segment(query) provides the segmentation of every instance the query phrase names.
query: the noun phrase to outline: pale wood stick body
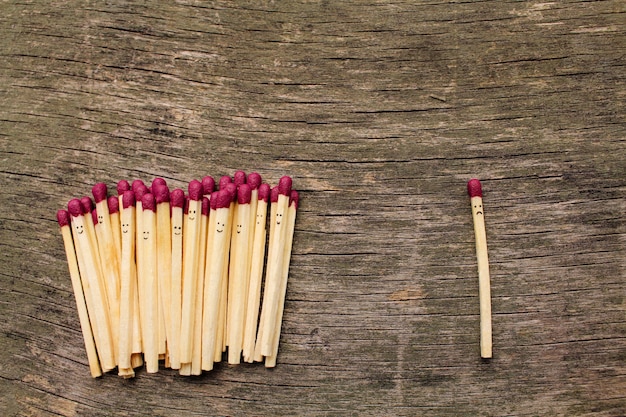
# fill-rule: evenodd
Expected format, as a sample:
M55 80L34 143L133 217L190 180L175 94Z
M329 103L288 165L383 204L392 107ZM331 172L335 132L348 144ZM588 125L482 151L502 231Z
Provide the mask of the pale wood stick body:
M230 254L231 256L230 249L234 243L232 237L232 228L230 227L225 231L228 244L228 248L224 252L224 262L222 268L222 272L221 291L219 301L220 303L218 315L218 323L214 361L219 363L222 359L222 353L226 351L227 343L227 335L228 325L227 320L228 296L229 274L230 270L229 266ZM232 225L236 203L231 203L229 210L229 224Z
M226 307L226 311L224 325L225 332L223 342L224 349L226 348L230 339L230 331L231 327L229 321L231 318L229 314L229 310L232 303L233 292L231 278L232 271L236 269L235 263L236 261L236 257L233 249L236 247L237 235L235 230L236 226L235 221L237 217L238 205L236 201L230 204L230 221L231 227L229 231L230 241L230 252L227 261L224 279L225 279L228 285L225 296L227 296L224 302Z
M103 372L107 372L115 368L116 364L108 311L106 292L95 254L92 250L88 227L85 225L93 222L85 216L71 217L72 230L82 284L85 294L86 303L101 367ZM95 234L92 227L91 231Z
M159 354L165 354L166 350L166 341L169 337L172 329L171 322L171 307L172 251L172 240L170 210L170 203L166 201L157 204L156 212L157 220L157 226L156 230L157 236L157 276L158 280L160 333L159 334Z
M246 204L238 204L234 225L234 233L235 239L231 238L231 243L234 239L235 245L231 250L232 258L234 262L231 261L231 271L229 275L229 286L228 325L229 329L228 334L229 339L228 344L228 364L239 364L241 356L245 315L245 309L247 301L249 264L249 257L248 252L250 237L250 203Z
M251 259L250 264L250 274L247 301L246 316L244 327L243 353L244 361L251 363L254 359L254 352L255 338L257 327L263 272L263 266L265 254L266 242L266 229L267 201L260 200L257 205L254 217L255 221L254 234Z
M220 303L223 272L225 260L224 252L228 250L229 243L228 236L230 211L229 208L217 208L215 212L216 220L215 232L212 247L209 273L206 279L204 293L203 326L202 341L202 369L208 371L213 369L214 357L215 356L218 318L218 314L220 307Z
M187 225L184 229L182 295L181 318L180 347L180 359L181 363L191 363L193 355L193 348L196 299L195 292L197 285L197 265L199 257L199 239L201 218L201 201L197 200L189 200L189 206L188 213L185 217L187 221Z
M266 283L266 293L264 296L263 309L267 309L267 314L263 317L262 311L262 320L264 320L264 334L260 341L261 345L261 354L264 356L270 356L272 352L273 337L274 335L278 303L280 297L282 269L283 263L282 258L284 254L286 224L285 222L288 209L289 197L281 194L278 197L276 218L272 224L275 230L269 256ZM267 305L265 301L267 298Z
M146 327L143 340L144 344L144 357L146 364L146 370L149 374L158 372L159 362L158 317L158 290L157 265L156 254L157 250L156 229L156 214L153 210L144 209L142 221L142 259L144 263L142 267L145 280L144 285L144 293L139 296L144 297L143 304L140 300L140 306L145 305L145 323Z
M143 344L141 324L139 300L138 280L136 262L137 250L135 246L135 261L131 265L131 270L134 288L133 295L133 303L134 303L132 319L133 323L132 344L132 350L131 361L133 365L133 369L143 365ZM136 359L138 354L140 360Z
M183 209L180 207L172 207L172 215L171 219L172 231L171 281L170 300L170 321L171 329L168 341L170 360L170 366L174 369L180 369L180 334L181 314L182 292L182 272L183 238Z
M202 372L202 331L203 305L205 278L206 252L208 229L208 223L209 219L207 215L201 215L199 246L199 254L197 266L198 270L197 284L195 292L196 299L195 306L194 335L193 349L192 353L191 372L192 375L200 375Z
M480 346L482 358L492 358L492 335L491 312L490 278L484 215L482 203L482 197L476 196L471 198L472 210L476 247L479 281L480 326Z
M264 295L263 299L255 344L254 356L253 360L258 362L263 360L262 347L261 341L264 337L267 328L266 324L267 320L266 317L268 314L268 298ZM272 252L274 245L276 227L274 224L276 220L278 210L278 206L277 202L272 202L270 205L270 221L269 240L267 262L265 270L265 291L267 294L268 288L268 279L267 275L273 259Z
M112 231L113 240L115 248L117 254L117 258L119 262L118 266L120 269L120 275L121 273L121 231L120 233L121 225L121 215L119 211L114 213L110 213L111 233Z
M136 273L137 291L138 317L140 323L139 327L141 332L142 352L145 350L145 343L148 336L146 332L148 331L146 322L147 306L144 304L147 298L146 294L147 290L146 285L146 278L144 268L145 263L144 257L143 222L143 206L141 200L137 198L135 212L136 216L135 220L136 238Z
M131 357L133 352L133 332L136 302L135 301L136 296L135 257L135 244L136 240L135 231L135 208L132 206L122 209L121 219L122 239L121 275L120 298L120 308L118 354L118 364L120 371L128 369L132 369Z
M77 307L78 314L91 375L95 378L101 376L102 372L97 352L91 325L89 318L86 302L81 281L80 273L70 226L63 226L61 229L70 275L73 290Z
M284 250L282 260L280 292L278 302L278 306L276 318L274 325L274 329L272 344L272 351L270 355L266 356L265 363L265 367L275 367L279 344L284 306L292 248L293 236L295 228L296 213L297 211L294 203L289 208L287 212Z

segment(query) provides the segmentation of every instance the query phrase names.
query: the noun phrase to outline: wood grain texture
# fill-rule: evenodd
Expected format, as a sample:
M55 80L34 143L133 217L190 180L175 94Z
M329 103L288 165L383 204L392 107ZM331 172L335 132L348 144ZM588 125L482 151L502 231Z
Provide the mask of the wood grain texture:
M625 10L621 1L346 2L305 0L293 2L0 2L0 318L0 413L4 416L282 415L515 416L626 416L626 233ZM91 380L60 234L53 214L71 198L88 194L93 183L160 176L176 187L207 174L226 175L237 169L256 170L272 183L288 173L301 193L277 368L268 371L261 365L221 366L199 378L184 378L169 370L127 381L111 375ZM479 357L478 287L471 214L465 184L470 177L482 178L491 270L494 358L486 364Z

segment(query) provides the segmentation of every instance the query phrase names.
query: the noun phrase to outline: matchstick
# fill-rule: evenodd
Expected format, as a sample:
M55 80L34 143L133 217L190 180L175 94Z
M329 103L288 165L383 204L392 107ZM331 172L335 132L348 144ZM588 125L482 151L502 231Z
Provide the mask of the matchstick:
M271 225L275 229L274 235L270 240L270 244L267 275L266 282L266 293L264 296L263 309L267 309L267 314L262 314L262 320L264 320L264 331L261 339L256 341L262 345L260 351L263 356L269 356L272 354L273 336L274 331L276 331L275 326L281 287L281 275L283 264L282 259L284 255L286 227L286 217L289 205L292 181L290 177L285 176L280 179L278 187L278 198L276 204L276 217L272 221Z
M136 205L135 213L136 217L135 223L136 233L136 267L138 316L141 333L142 349L145 354L145 344L150 331L146 322L146 317L148 309L145 303L148 298L146 294L148 290L146 287L146 280L144 254L143 245L144 247L143 232L143 199L144 195L149 193L149 190L141 180L134 180L131 187L135 195Z
M111 225L113 238L118 260L121 264L121 236L120 222L119 203L119 199L115 196L108 196L107 203L109 211ZM121 265L117 265L120 267L121 269Z
M244 327L243 354L244 362L253 363L254 354L255 336L256 334L260 300L266 243L266 220L270 189L269 184L261 184L258 189L258 200L254 219L255 221L252 253L250 263L250 275L247 299L246 316Z
M201 220L201 201L203 194L203 187L201 182L193 179L188 186L188 212L186 217L187 225L184 230L183 261L182 299L181 322L180 345L180 358L181 364L191 363L193 354L194 327L196 302L195 292L197 285L197 265L199 257L199 240Z
M208 197L203 197L202 202L199 247L197 286L195 292L196 298L196 302L194 326L194 337L191 367L191 375L201 375L202 371L201 367L202 363L202 323L203 303L205 279L206 252L207 244L208 227L210 206Z
M249 222L250 216L251 187L245 183L238 186L238 195L236 215L234 223L235 236L234 240L235 245L231 250L231 270L229 276L229 297L227 322L229 327L228 333L228 364L239 364L240 362L243 340L243 333L245 317L245 309L247 302L249 263L249 257L248 252L250 236L250 226Z
M159 300L158 308L159 310L159 354L165 354L166 350L166 341L171 331L171 304L170 300L172 257L171 211L170 204L170 192L164 180L160 178L156 178L152 184L152 193L155 197L156 203L156 208L157 226L156 230L157 246L157 272Z
M210 202L212 207L215 211L215 229L212 233L213 239L211 246L211 257L207 264L210 268L205 280L202 337L202 369L207 371L212 370L216 351L218 347L216 342L218 327L218 315L220 308L220 298L222 298L222 285L223 271L226 258L224 254L228 249L229 245L228 234L230 227L230 207L233 197L227 189L221 189Z
M86 219L81 201L77 199L73 199L68 202L68 210L71 216L71 222L72 232L79 268L80 277L85 295L85 299L100 363L103 372L107 372L115 368L116 364L109 319L109 312L106 292L97 260L97 254L92 250L87 223L93 225L91 219Z
M298 191L292 190L290 196L290 200L289 207L285 221L286 222L285 243L282 261L282 273L277 315L274 327L272 347L272 355L266 356L265 367L275 367L279 344L286 291L291 254L292 248L293 236L295 228L296 213L298 208L299 198Z
M484 210L482 202L482 190L480 181L477 179L471 179L468 183L468 191L471 203L475 237L479 282L480 325L480 343L481 357L487 359L492 357L492 335L491 312L490 282L489 267L484 216Z
M65 210L59 210L57 213L57 219L63 239L65 252L67 258L71 281L76 303L89 366L92 377L95 378L101 376L102 372L99 361L87 308L79 271L78 261L76 256L70 223L71 221L69 212Z
M143 289L145 291L139 295L144 298L142 305L145 307L145 323L146 327L144 339L144 356L146 364L146 372L151 373L158 372L159 360L158 293L157 260L156 211L156 202L154 196L150 193L143 195L142 204L142 229L143 271L145 280Z
M135 303L137 288L135 262L136 231L135 196L132 191L124 191L122 198L121 228L122 240L121 272L120 281L120 323L118 353L118 367L121 376L126 377L134 376L134 372L131 359L133 352L133 331L136 302Z
M182 293L182 273L183 251L183 210L185 202L185 196L183 190L179 189L175 189L170 194L170 203L172 212L171 217L171 237L172 241L171 270L170 309L171 332L168 338L168 346L170 358L170 365L172 369L180 369L181 364L180 359L180 333Z
M113 234L107 199L107 186L103 183L97 183L92 188L92 192L96 205L97 222L93 226L100 229L97 234L101 264L107 287L107 293L109 304L113 340L114 346L117 346L119 339L119 320L120 274L120 266L116 246L113 239Z

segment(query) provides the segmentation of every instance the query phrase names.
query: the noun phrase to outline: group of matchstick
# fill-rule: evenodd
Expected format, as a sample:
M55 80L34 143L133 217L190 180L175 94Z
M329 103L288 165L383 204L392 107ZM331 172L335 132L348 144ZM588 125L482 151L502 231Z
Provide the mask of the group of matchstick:
M164 179L154 179L148 188L140 179L130 184L124 180L117 184L118 196L109 196L105 183L96 184L92 189L95 205L90 197L69 200L67 210L58 210L57 215L63 239L91 374L94 378L117 368L120 376L131 379L135 374L135 369L144 365L148 373L158 372L160 362L184 375L198 375L213 368L227 350L227 363L265 361L265 367L274 367L276 363L296 214L299 197L290 177L284 176L274 188L263 182L259 174L238 171L233 175L220 178L217 192L214 179L210 176L189 182L187 195L181 188L170 191Z

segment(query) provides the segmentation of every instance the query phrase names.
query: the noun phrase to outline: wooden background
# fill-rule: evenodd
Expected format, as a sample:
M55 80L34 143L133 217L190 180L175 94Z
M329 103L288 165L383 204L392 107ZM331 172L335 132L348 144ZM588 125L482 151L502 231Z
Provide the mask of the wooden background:
M188 416L192 415L431 416L626 416L626 138L625 103L626 6L620 0L547 2L505 1L392 1L190 2L0 1L0 413L4 416ZM281 175L291 175L301 193L278 364L272 371L258 365L226 366L192 379L167 370L125 381L112 374L91 380L55 213L71 198L89 194L93 183L164 177L171 186L184 186L193 178L231 174L236 170L257 171L273 185ZM492 279L494 359L483 363L479 356L478 286L472 222L465 182L472 177L482 178Z

